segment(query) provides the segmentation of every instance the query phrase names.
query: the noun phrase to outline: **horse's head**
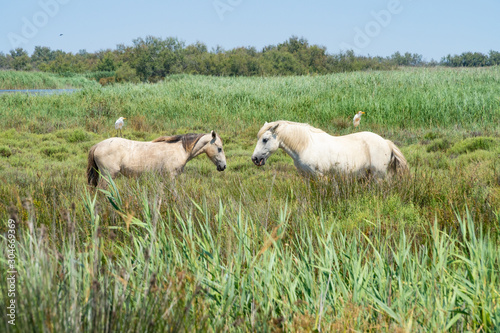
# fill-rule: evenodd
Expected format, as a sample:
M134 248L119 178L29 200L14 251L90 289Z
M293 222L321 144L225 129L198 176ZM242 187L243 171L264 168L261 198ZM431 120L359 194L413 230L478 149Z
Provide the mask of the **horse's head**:
M270 124L266 123L259 132L258 137L258 141L252 156L252 160L255 165L260 166L264 165L268 157L276 151L280 147L280 142L277 137L276 130L279 124Z
M212 130L210 134L209 140L205 147L205 152L209 158L216 166L218 171L224 171L226 168L226 160L222 144L223 144L221 138Z

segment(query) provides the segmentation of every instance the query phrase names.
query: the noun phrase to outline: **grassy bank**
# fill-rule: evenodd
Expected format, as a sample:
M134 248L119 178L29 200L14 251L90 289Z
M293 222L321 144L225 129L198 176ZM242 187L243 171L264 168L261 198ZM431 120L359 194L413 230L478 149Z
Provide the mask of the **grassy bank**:
M69 77L65 77L54 74L43 72L31 72L9 71L0 71L0 89L4 89L8 90L13 89L56 89L79 88L88 87L98 85L95 81L90 80L80 75L76 75Z
M156 329L234 331L341 329L396 331L488 330L500 324L499 240L500 222L500 68L464 70L430 69L356 73L311 77L261 78L219 78L177 75L162 83L85 88L70 95L44 96L14 95L0 96L0 211L2 222L13 216L20 222L18 233L18 324L13 331L45 326L48 331L90 331L96 329L143 331ZM279 152L263 168L254 167L250 160L259 127L266 121L281 119L306 122L337 135L352 133L351 120L357 110L365 111L360 127L397 142L410 164L411 176L379 183L339 180L339 185L300 178L289 157ZM118 179L107 193L91 191L85 184L86 153L93 144L114 135L113 122L120 116L127 117L123 136L138 140L151 140L161 135L216 130L223 139L229 169L220 174L204 156L190 162L174 184L153 174L136 179ZM0 274L6 275L6 263L3 255ZM6 224L1 224L0 233L7 230Z

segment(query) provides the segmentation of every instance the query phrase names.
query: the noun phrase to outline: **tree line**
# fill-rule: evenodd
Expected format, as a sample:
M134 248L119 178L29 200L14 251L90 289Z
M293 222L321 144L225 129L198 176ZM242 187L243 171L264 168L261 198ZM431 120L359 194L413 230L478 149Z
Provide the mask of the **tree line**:
M26 71L35 70L56 73L62 75L85 74L98 80L105 78L105 82L144 81L155 82L169 75L182 73L221 76L262 76L323 74L364 70L386 70L401 66L440 66L463 67L500 65L500 52L492 51L487 54L467 52L460 55L449 55L442 58L440 62L423 60L423 55L397 52L388 57L356 55L352 50L342 51L336 54L328 54L325 47L311 44L306 39L293 36L284 42L276 45L269 45L259 50L254 47L242 47L226 50L219 46L209 50L204 43L198 42L189 45L174 37L161 38L152 36L132 40L132 45L119 44L114 50L102 50L92 53L82 50L75 54L42 46L36 46L31 56L22 48L13 49L7 54L0 52L0 69L9 69Z

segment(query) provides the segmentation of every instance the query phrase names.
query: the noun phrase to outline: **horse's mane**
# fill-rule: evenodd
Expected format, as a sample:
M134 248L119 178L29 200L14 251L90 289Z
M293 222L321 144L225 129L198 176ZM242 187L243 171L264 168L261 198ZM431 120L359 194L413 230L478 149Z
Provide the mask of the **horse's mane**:
M311 131L313 133L324 133L321 129L316 128L306 123L301 123L286 121L282 120L265 124L259 131L257 135L259 139L263 134L274 126L278 125L275 131L277 135L282 141L286 146L295 151L300 152L304 150L307 146L309 144Z
M201 137L202 137L206 134L201 134L189 133L184 135L164 136L158 137L158 138L152 141L152 142L157 143L163 142L164 143L175 143L180 142L182 143L182 147L188 152L192 150Z

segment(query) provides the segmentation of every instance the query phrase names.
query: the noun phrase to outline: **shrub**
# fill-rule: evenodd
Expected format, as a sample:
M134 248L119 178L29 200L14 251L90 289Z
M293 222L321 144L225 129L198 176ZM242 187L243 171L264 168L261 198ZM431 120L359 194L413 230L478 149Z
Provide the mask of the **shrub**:
M85 77L89 78L87 79L92 79L99 82L101 78L107 78L116 76L114 71L97 71L95 72L90 72L85 74Z
M115 77L104 77L99 80L99 85L100 83L103 87L104 86L115 83Z
M0 156L4 157L8 157L12 155L12 152L10 148L6 146L0 146Z
M62 146L58 146L54 147L48 147L41 149L41 152L48 157L54 158L58 160L62 160L63 159L62 157L67 155L68 151L66 147Z
M136 73L136 71L126 63L125 63L121 66L120 66L116 72L116 82L120 83L123 82L129 82L138 83L140 80Z
M59 138L65 139L68 143L74 143L87 141L91 138L90 137L88 133L80 129L67 129L65 130L57 131L56 136Z
M437 139L430 143L427 147L427 152L445 151L450 147L451 143L445 138L443 139Z
M66 137L66 141L70 143L83 142L89 140L89 135L85 132L81 130L77 129L71 133Z
M460 154L472 152L479 149L485 150L489 150L491 148L495 145L495 139L488 137L475 137L473 138L468 138L462 141L455 144L449 151L454 154Z

